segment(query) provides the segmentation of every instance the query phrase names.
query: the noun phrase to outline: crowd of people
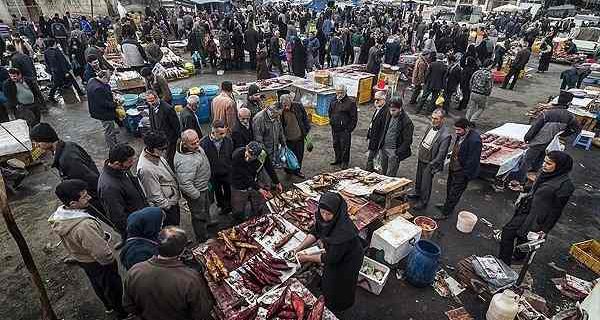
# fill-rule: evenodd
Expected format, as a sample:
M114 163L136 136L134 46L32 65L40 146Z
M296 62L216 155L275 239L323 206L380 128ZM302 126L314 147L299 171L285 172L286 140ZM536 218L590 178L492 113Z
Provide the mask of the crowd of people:
M182 111L175 112L168 83L157 69L160 49L169 39L187 39L189 52L197 67L229 70L249 68L256 71L257 79L266 79L286 72L303 78L312 69L364 63L368 72L378 74L382 64L398 65L401 53L418 54L410 79L412 94L405 104L404 92L391 98L384 90L374 93L374 111L369 122L366 170L396 177L403 161L412 156L414 126L405 105L414 105L418 113L431 117L431 122L418 144L414 194L409 195L415 211L428 208L434 176L442 172L450 152L445 201L438 205L437 221L452 216L469 183L479 176L482 142L476 124L486 107L493 88L492 71L502 69L508 51L516 53L501 88L512 90L529 61L534 42L541 37L539 72L547 71L557 32L545 19L535 19L529 15L490 15L485 26L472 30L457 23L424 19L415 11L378 7L328 9L320 13L299 6L269 5L234 9L230 14L146 9L145 15L128 15L111 22L108 18L71 17L69 13L32 23L23 18L9 26L0 21L0 55L7 54L8 69L0 65L0 79L6 101L0 111L1 122L13 117L25 119L31 127L31 141L54 156L52 163L63 179L54 191L62 204L49 219L53 231L60 236L71 260L81 266L106 309L122 319L133 313L145 319L209 319L212 302L206 283L192 264L180 258L190 241L180 226L183 202L190 213L195 243L203 243L219 230L209 211L214 201L221 215L229 216L232 225L268 212L266 201L283 190L279 169L304 180L302 164L311 126L304 106L290 92L280 92L276 103L265 106L259 87L250 85L245 104L237 105L231 81L222 81L220 94L212 100L210 132L203 132L197 114L200 98L190 94ZM554 107L544 111L534 122L524 140L530 145L514 178L515 187L524 191L514 216L503 229L499 256L506 264L523 257L513 248L532 232L544 236L553 228L574 189L568 175L573 159L564 151L545 152L555 135L569 136L581 130L574 117L565 110L573 95L563 91ZM315 229L296 250L304 249L319 239L325 244L325 254L299 257L300 262L324 263L323 289L328 307L338 313L352 306L363 246L348 216L345 201L338 194L326 193L320 200ZM112 67L102 56L111 31L120 45L126 68L139 71L145 82L148 114L142 128L144 149L139 153L119 139L118 117L110 82ZM48 102L56 103L56 93L71 85L80 97L87 97L90 117L100 122L109 152L100 171L89 154L77 143L63 140L51 125L41 120ZM358 107L345 86L335 86L335 97L328 109L334 151L331 166L350 167L352 135L358 124ZM33 53L40 51L53 79L47 100L37 82ZM575 67L562 73L564 87L578 87L587 72ZM299 164L293 168L287 167L281 156L289 149ZM105 224L121 236L116 247L110 247L110 233L103 230ZM466 116L449 122L452 104L458 110L466 109ZM124 282L119 275L119 264L127 271ZM577 50L568 41L567 50Z

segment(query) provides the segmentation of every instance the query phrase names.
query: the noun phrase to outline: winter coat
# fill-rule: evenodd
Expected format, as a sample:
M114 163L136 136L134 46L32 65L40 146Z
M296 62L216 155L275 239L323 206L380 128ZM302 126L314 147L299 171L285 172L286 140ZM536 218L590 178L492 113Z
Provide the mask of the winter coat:
M231 137L233 142L234 150L240 147L245 147L249 143L254 140L254 136L251 122L248 128L247 128L241 124L238 120L232 131Z
M162 131L167 137L169 144L176 143L180 136L181 130L179 119L175 110L171 105L160 99L158 111L157 113L154 112L154 108L150 108L150 113L149 118L152 130L158 131Z
M257 53L256 64L257 62L257 80L269 79L271 76L267 63L267 52L264 50L262 50Z
M174 173L164 158L159 158L149 154L146 150L143 150L138 160L137 167L137 176L145 192L145 194L150 205L166 210L177 204L180 198L180 194L178 184Z
M438 172L443 170L444 164L452 139L452 137L447 126L446 125L442 125L436 134L432 143L429 151L431 155L431 160L429 161L429 165L433 172ZM424 134L418 149L420 150L421 145L427 134L432 128L430 125Z
M208 190L208 183L211 176L210 165L208 158L202 148L192 151L184 150L183 144L179 142L174 160L174 167L181 191L184 196L189 199L195 199L199 198L202 192Z
M258 32L254 29L253 28L249 28L245 33L245 48L251 55L256 53L259 41L259 36Z
M98 184L99 172L96 165L90 155L80 146L73 142L67 142L60 140L57 143L52 166L58 170L62 179L79 179L85 181L87 185L88 194L93 197L96 197Z
M530 48L525 47L518 52L512 64L511 68L518 70L523 70L527 64L530 58L531 52Z
M358 119L356 102L351 98L346 95L345 97L340 100L336 98L330 102L329 109L328 113L330 117L330 125L334 132L340 132L345 131L352 132L356 127Z
M150 320L180 319L191 320L201 320L212 319L211 312L213 305L212 298L202 274L188 266L178 259L161 259L155 256L149 260L137 264L129 270L124 282L123 306L125 310L136 315L141 319Z
M200 126L198 117L195 112L186 107L185 107L179 112L180 127L180 131L183 132L189 129L194 130L197 134L200 139L203 135Z
M147 90L154 90L158 95L161 100L169 104L172 102L172 96L171 91L168 85L168 82L163 76L154 74L154 80L150 83L144 78L145 85Z
M14 110L15 107L19 104L17 98L17 92L16 83L9 78L4 82L2 91L7 99L6 105ZM43 104L44 102L43 94L42 93L37 82L29 78L24 77L23 82L28 85L34 96L34 103L38 105Z
M105 266L114 263L114 256L108 240L110 237L102 228L100 222L82 210L70 209L60 206L51 216L48 220L51 226L52 231L56 233L61 239L70 256L80 263L91 263L95 262Z
M468 180L473 180L479 176L480 168L480 160L482 145L480 135L478 131L471 129L460 145L458 155L458 160L463 171ZM458 138L453 142L458 144Z
M98 189L97 193L110 220L119 232L124 232L126 229L127 218L131 213L141 209L146 206L145 196L137 178L134 177L127 171L116 170L105 164L105 165L98 179Z
M574 116L574 115L569 112L566 107L560 106L544 110L534 121L524 137L524 141L527 142L529 146L540 145L546 145L550 143L559 132L564 132L560 135L566 137L581 131L581 127Z
M461 73L462 69L458 63L455 63L455 64L449 67L447 74L446 85L445 87L447 91L452 92L459 86L461 78Z
M369 140L368 149L374 151L378 150L380 140L379 135L382 133L378 132L385 124L386 117L389 112L388 106L384 104L384 106L374 112L371 120L367 134L367 140Z
M309 132L311 128L306 111L302 104L297 102L292 102L291 108L298 122L303 139ZM287 126L287 123L284 118L282 113L281 119L282 127L284 129L284 133Z
M273 119L268 115L267 109L264 109L254 116L252 120L252 124L255 142L257 141L263 144L268 154L271 158L275 157L280 148L286 145L285 137L281 121L279 118Z
M200 144L201 147L204 151L209 161L212 179L226 177L230 177L231 173L232 165L233 142L229 137L225 137L221 142L221 146L218 150L211 139L210 134L201 139Z
M161 209L154 207L147 207L131 214L127 220L127 238L125 244L122 248L120 254L120 261L127 271L136 264L148 260L158 253L158 235L161 229L163 217Z
M413 72L412 79L412 84L415 85L421 85L425 82L425 78L427 70L429 69L429 63L423 54L421 54L417 58Z
M224 92L222 92L212 100L212 120L221 120L225 122L225 125L229 132L230 132L237 118L237 108L236 103L234 99Z
M44 52L44 56L45 62L49 69L54 82L56 79L64 79L67 73L71 70L71 66L63 53L60 49L54 47L50 47Z
M367 72L374 74L378 74L380 69L381 63L382 53L380 48L376 46L374 46L369 49L368 53L367 66Z
M427 70L425 77L425 86L430 89L435 90L442 90L445 86L445 82L447 71L448 70L446 64L442 61L435 61L430 64Z
M395 153L399 161L406 159L412 154L411 150L411 146L413 138L414 126L411 120L403 109L399 116L398 128L396 138ZM389 111L382 115L384 118L382 121L383 125L373 128L369 145L370 147L373 142L373 150L379 150L384 147L384 142L389 126L391 118Z
M273 167L271 158L264 149L257 158L249 162L245 159L245 147L241 147L234 150L232 157L232 169L231 188L238 190L246 190L250 188L255 190L259 190L258 179L259 172L264 169L271 179L274 184L278 184L279 182L277 174Z
M110 87L108 84L104 83L96 78L91 78L86 87L88 102L88 109L91 117L98 120L105 121L112 121L117 119L116 112L116 106L114 102L113 95Z
M493 86L492 74L490 70L486 68L481 68L473 74L470 84L471 92L476 93L481 95L490 96Z

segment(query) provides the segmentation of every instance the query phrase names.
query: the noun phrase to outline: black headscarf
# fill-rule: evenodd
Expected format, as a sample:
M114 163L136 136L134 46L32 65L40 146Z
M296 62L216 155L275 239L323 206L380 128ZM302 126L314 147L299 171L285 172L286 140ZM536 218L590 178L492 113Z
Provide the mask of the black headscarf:
M316 213L316 222L315 229L317 237L327 244L340 244L352 239L358 235L358 230L348 215L346 202L339 194L331 192L327 192L320 196L319 205L319 209ZM331 221L324 221L321 216L320 209L325 209L335 214Z
M536 180L534 184L532 189L531 194L533 194L539 185L554 178L562 176L568 174L572 169L573 164L573 160L571 156L565 152L561 151L551 151L546 156L556 163L556 169L552 172L547 172L541 171L540 175Z

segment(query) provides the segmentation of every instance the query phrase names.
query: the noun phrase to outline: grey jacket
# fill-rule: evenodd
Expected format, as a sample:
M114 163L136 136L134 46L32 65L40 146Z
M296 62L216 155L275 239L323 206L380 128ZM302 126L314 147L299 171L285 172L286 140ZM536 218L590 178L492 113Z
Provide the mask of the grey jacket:
M265 149L270 157L275 161L275 156L281 147L286 145L282 124L279 117L275 119L271 119L268 114L266 108L255 115L252 123L255 140L262 143L265 147Z
M524 141L528 143L530 146L539 145L548 145L559 132L564 132L560 135L565 137L577 133L581 131L581 127L573 115L568 111L566 106L557 106L552 108L545 110L537 117L524 137Z
M175 175L164 158L157 159L143 150L139 158L137 166L137 175L144 190L147 199L150 205L164 209L168 209L172 206L178 203L180 196L178 185Z
M179 142L174 159L175 172L177 177L182 194L187 198L192 199L196 199L201 196L201 192L208 190L208 183L211 176L210 163L203 149L201 148L193 152L190 152L182 150L182 146Z
M431 155L432 160L429 162L430 166L434 169L434 172L438 172L443 170L444 162L447 155L449 147L451 143L452 137L446 125L442 125L436 135L431 146ZM423 140L429 131L433 127L430 125L426 131L421 142L420 147Z

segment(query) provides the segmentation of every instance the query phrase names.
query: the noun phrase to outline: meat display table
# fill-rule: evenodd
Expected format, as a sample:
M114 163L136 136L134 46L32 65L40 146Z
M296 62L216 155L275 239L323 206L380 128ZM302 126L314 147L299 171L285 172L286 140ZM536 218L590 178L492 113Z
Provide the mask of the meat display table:
M487 158L481 160L481 164L493 168L490 170L495 172L495 176L500 176L509 172L518 165L519 162L526 149L516 148L510 148L503 146L498 146L502 149L498 151ZM522 142L524 142L524 137L531 125L527 125L515 123L507 123L499 127L486 132L486 134L490 134Z

